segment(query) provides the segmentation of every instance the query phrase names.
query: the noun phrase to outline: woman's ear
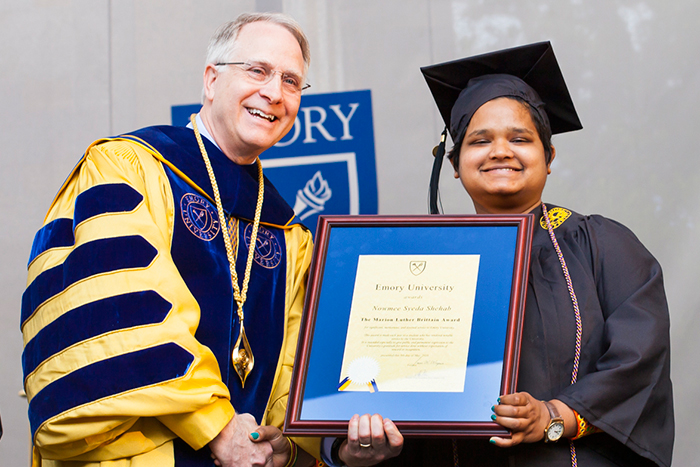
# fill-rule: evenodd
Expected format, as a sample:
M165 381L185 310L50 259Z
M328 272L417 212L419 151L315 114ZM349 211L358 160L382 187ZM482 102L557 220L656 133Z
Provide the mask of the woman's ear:
M556 155L556 151L554 146L551 146L551 157L549 162L547 165L547 173L550 174L551 174L551 165Z
M459 166L454 163L454 157L448 158L448 159L453 168L454 172L454 177L455 179L459 179L460 178L459 173Z

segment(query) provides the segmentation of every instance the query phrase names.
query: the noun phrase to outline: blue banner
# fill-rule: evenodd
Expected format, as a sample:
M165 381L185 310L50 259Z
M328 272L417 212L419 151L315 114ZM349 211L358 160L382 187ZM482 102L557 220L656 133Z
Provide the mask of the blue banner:
M261 155L265 174L273 183L301 220L315 233L318 214L377 214L377 183L371 97L370 90L334 93L303 95L294 126L282 140ZM189 115L199 111L200 105L172 106L172 124L184 126L188 123Z

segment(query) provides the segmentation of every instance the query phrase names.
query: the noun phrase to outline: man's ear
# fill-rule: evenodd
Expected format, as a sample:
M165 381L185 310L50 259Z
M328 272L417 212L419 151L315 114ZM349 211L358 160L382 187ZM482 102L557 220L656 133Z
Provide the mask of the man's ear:
M211 101L214 97L214 85L218 77L218 71L216 67L212 64L207 64L204 71L203 78L204 94L206 99Z
M551 165L556 155L556 151L554 146L551 146L551 157L549 162L547 165L547 173L550 174L551 174Z

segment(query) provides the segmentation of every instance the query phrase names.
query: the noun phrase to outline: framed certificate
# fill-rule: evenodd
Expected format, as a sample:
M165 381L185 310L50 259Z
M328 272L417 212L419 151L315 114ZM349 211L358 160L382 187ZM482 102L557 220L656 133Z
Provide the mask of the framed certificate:
M378 413L393 420L404 435L466 437L507 436L509 432L491 420L491 408L500 394L513 393L516 387L520 344L533 226L533 215L471 216L320 216L284 429L285 435L344 436L352 414Z

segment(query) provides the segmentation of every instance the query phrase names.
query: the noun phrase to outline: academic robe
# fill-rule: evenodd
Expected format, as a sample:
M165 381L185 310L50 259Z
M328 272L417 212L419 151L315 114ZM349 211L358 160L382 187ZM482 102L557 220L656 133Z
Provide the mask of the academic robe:
M22 302L23 361L35 466L63 466L112 465L111 460L127 466L214 466L207 443L217 435L236 412L253 414L259 423L282 427L312 249L311 233L295 221L293 211L266 179L262 215L245 307L245 326L256 363L243 388L230 360L239 330L228 261L211 185L192 129L152 126L121 137L99 140L92 144L59 191L32 246L27 285ZM231 161L208 140L203 140L215 172L235 252L239 286L243 279L258 190L257 166L239 166ZM298 439L300 445L312 454L319 454L316 439Z
M559 260L548 234L540 207L534 210L536 221L527 294L517 391L526 391L539 400L559 399L603 431L574 441L579 466L670 466L674 435L672 388L670 378L669 316L660 265L630 230L615 221L596 215L584 216L563 208L547 205L556 237L569 270L580 309L583 329L582 346L577 384L570 385L574 357L576 325L572 303ZM571 465L569 442L563 439L556 443L537 442L504 449L489 444L487 440L470 441L457 440L459 466L520 467ZM454 466L452 442L448 439L432 440L407 439L401 455L381 465L389 466Z

